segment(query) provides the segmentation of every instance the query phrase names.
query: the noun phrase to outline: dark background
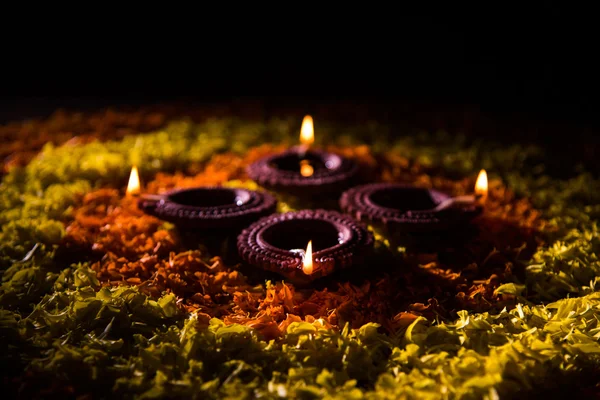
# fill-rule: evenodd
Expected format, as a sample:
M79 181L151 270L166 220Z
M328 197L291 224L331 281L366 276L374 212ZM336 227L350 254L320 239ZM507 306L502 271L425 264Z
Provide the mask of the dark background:
M9 48L0 82L0 121L48 115L59 106L79 111L112 106L135 106L169 102L192 107L228 105L233 112L258 107L263 115L289 112L326 114L330 118L349 121L371 119L421 129L442 129L505 141L532 141L564 151L566 143L593 153L599 140L596 132L600 127L596 111L600 106L596 37L585 23L567 25L561 11L546 7L545 14L533 17L513 18L494 14L496 24L483 17L465 17L478 22L465 29L459 20L441 25L426 18L406 23L407 19L386 23L341 28L327 37L309 33L291 38L278 38L278 30L271 30L263 37L242 34L227 36L212 32L212 36L177 40L144 34L133 40L102 36L74 45L73 38L77 32L67 32L65 37L48 39L40 35L33 47L17 46L13 54Z

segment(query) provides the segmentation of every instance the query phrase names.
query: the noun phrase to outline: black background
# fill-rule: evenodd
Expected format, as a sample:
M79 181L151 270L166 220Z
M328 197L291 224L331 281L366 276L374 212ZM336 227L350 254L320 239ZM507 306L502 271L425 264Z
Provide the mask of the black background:
M331 29L326 36L307 28L288 38L274 27L262 34L228 33L213 30L175 38L161 36L161 29L152 29L128 38L103 33L78 42L78 32L67 30L60 35L38 36L32 44L15 43L4 49L4 71L0 79L0 117L3 121L46 115L58 107L86 110L99 107L177 102L188 105L260 103L263 108L275 114L292 108L309 113L323 104L332 109L353 105L366 111L359 115L388 122L409 121L417 128L446 130L507 140L532 141L559 145L566 139L585 145L596 146L600 122L596 115L600 105L596 37L586 23L569 23L561 11L547 7L544 12L519 18L493 14L447 21L440 24L426 17L397 19L393 23L371 20L369 26L352 22L344 27ZM334 113L340 119L357 118L355 111ZM464 19L477 23L464 25Z

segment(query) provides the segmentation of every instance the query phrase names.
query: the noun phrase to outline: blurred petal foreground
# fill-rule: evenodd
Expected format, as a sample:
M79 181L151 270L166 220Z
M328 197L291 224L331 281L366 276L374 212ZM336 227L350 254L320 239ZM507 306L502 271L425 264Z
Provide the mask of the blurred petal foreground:
M204 119L200 122L153 113L110 112L95 114L58 113L44 121L14 123L1 128L3 166L0 194L0 314L2 385L6 398L76 397L81 398L267 398L390 399L503 398L566 395L591 398L599 394L600 293L595 290L600 283L600 234L596 222L600 212L600 181L582 169L557 179L548 173L553 157L535 146L504 146L441 133L398 136L376 123L346 126L316 120L316 144L354 159L378 181L406 182L459 195L471 192L479 169L485 168L490 175L490 191L483 215L474 222L477 234L459 243L427 252L393 245L376 230L376 253L364 268L301 288L229 259L234 242L210 243L210 233L191 235L139 211L134 200L123 195L132 165L138 165L144 193L161 193L172 188L202 185L257 186L244 175L247 164L297 143L299 118L274 118L259 122L232 118ZM322 206L280 194L279 212Z

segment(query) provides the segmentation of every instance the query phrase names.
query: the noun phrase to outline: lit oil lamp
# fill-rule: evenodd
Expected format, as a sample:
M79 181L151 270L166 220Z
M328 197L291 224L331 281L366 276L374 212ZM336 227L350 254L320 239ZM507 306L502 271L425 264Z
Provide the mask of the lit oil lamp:
M475 195L452 197L437 190L421 188L403 184L385 183L377 183L364 185L353 188L343 193L340 199L340 205L343 211L353 216L358 220L367 222L382 230L391 237L398 237L403 238L407 234L414 235L436 237L449 232L454 228L462 227L473 218L482 212L487 198L487 174L483 169L479 175L475 188Z
M193 188L174 190L163 195L141 196L138 205L146 213L170 222L181 228L194 230L199 229L230 229L241 228L262 217L273 213L276 208L276 199L268 193L239 188L211 187L195 187Z
M292 212L264 217L242 231L237 240L238 253L246 263L278 274L295 283L306 283L354 265L361 264L373 247L373 236L363 225L350 217L333 211L319 210L303 210L296 212Z
M263 158L249 166L247 170L249 177L265 188L288 193L299 196L312 196L324 194L339 193L351 185L358 172L358 165L353 161L336 154L312 148L314 141L314 126L312 117L307 115L303 120L300 132L300 144L283 153Z
M197 187L174 190L161 195L141 194L140 182L137 169L134 165L131 172L127 190L127 198L138 198L138 207L144 212L170 222L183 229L192 230L210 229L222 231L240 229L266 215L273 213L276 208L277 200L269 193L239 188L214 187Z

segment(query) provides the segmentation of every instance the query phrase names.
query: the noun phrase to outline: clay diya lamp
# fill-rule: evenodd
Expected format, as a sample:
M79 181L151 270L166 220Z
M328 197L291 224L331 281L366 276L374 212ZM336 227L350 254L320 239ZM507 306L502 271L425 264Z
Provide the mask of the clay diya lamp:
M351 215L357 220L367 222L380 230L396 244L422 245L426 246L440 239L448 243L465 236L470 230L469 222L482 212L487 190L487 177L486 175L485 196L477 183L476 188L476 195L452 197L445 193L431 189L420 188L404 184L394 183L377 183L359 186L346 191L342 195L340 199L340 206L343 211ZM478 182L483 178L481 173Z
M314 141L314 130L311 116L306 116L302 125L300 139L302 144L294 147L283 153L265 157L247 167L247 173L249 177L260 185L271 190L290 194L301 197L325 196L334 193L338 194L352 185L359 171L358 164L352 160L330 152L309 148Z
M244 230L238 237L237 243L239 255L246 263L265 270L274 272L297 284L307 283L339 271L362 263L372 250L374 241L372 235L363 225L350 217L337 212L324 210L303 210L301 211L275 215L263 218Z
M233 231L244 227L264 216L271 214L275 211L277 202L273 195L268 193L239 188L213 187L194 187L175 190L162 195L141 195L138 202L138 207L146 213L172 223L182 230L190 230Z

